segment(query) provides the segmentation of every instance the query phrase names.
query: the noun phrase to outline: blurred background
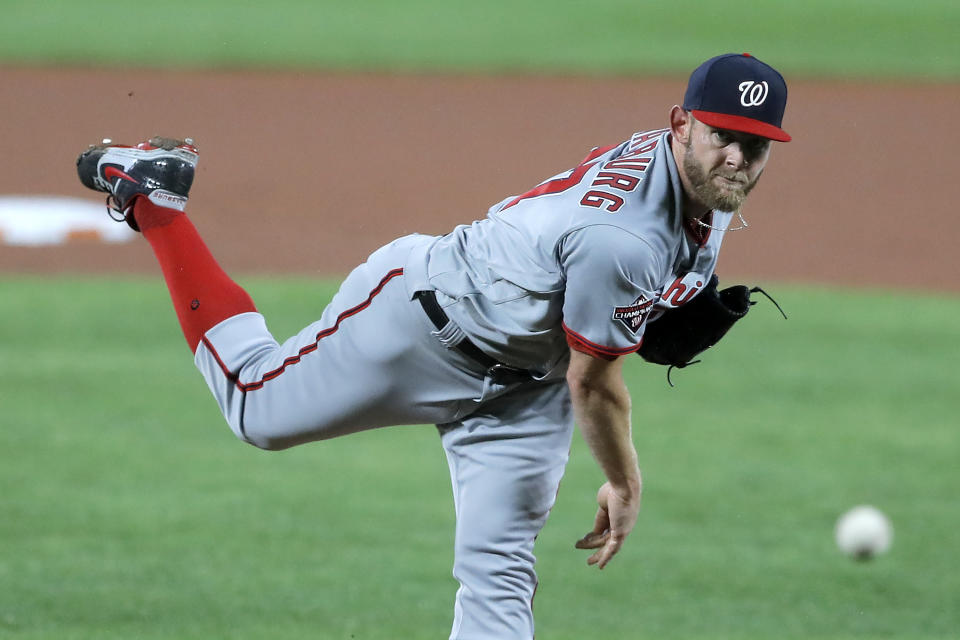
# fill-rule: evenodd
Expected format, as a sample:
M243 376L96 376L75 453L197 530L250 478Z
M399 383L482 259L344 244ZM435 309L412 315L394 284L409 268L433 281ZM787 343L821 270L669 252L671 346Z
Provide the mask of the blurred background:
M0 638L443 638L449 632L455 583L450 574L453 513L442 451L431 427L392 429L270 455L234 441L189 359L151 253L142 239L106 219L101 197L80 187L73 165L79 151L105 137L132 143L156 134L195 137L202 152L190 215L225 268L249 290L280 340L317 318L344 273L380 245L406 232L440 233L483 216L487 207L579 162L588 150L663 125L695 65L720 52L749 52L784 72L791 91L784 126L795 141L776 145L765 176L743 211L751 227L728 235L719 268L721 282L763 284L791 318L762 303L699 365L675 374L671 390L660 367L630 362L635 439L646 476L645 510L627 548L603 574L588 570L572 544L591 524L599 472L578 437L557 506L538 543L537 637L724 638L949 638L960 633L960 580L948 561L957 556L959 439L955 417L960 303L951 215L960 134L950 118L960 114L960 4L944 1L842 0L660 3L647 1L331 2L167 2L160 4L0 1L0 118L4 141L0 193ZM833 524L842 512L858 503L872 503L890 516L896 533L891 551L870 563L854 563L834 548Z

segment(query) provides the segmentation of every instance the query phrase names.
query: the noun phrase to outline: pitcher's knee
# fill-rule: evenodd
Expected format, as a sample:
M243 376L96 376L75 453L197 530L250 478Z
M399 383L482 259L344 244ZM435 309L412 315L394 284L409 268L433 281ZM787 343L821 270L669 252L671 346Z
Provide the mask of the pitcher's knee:
M286 434L282 431L269 428L250 428L245 426L238 435L240 439L259 449L267 451L279 451L287 449L305 441L292 435Z
M505 553L491 550L486 552L466 554L458 552L454 564L454 574L462 584L468 584L473 591L504 597L511 595L520 595L522 600L528 600L535 588L537 579L534 567L534 557L530 554Z
M287 440L271 437L252 436L247 436L240 436L243 441L259 449L266 451L279 451L287 449L297 444Z
M279 420L266 422L250 419L241 414L236 417L228 420L231 429L237 438L259 449L267 451L278 451L290 448L304 441L283 427Z

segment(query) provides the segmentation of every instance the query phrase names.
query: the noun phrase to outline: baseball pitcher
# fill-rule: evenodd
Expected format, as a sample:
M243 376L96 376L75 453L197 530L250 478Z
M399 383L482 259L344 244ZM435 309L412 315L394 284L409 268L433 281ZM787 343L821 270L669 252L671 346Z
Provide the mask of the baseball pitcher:
M727 54L707 60L692 73L682 105L672 106L664 128L637 132L618 145L595 149L569 170L493 206L485 218L441 236L409 235L382 247L351 272L318 320L281 344L273 337L250 297L221 270L184 212L199 153L193 142L156 138L132 147L106 142L82 152L76 164L83 185L107 194L109 208L146 238L160 263L181 326L197 366L236 437L257 447L275 450L390 425L436 423L449 464L456 516L454 575L459 582L450 638L504 640L533 638L534 542L555 500L576 423L607 480L599 490L595 521L576 547L593 550L587 562L602 569L620 549L637 520L642 480L631 436L630 397L621 373L625 358L636 351L652 362L682 366L718 339L751 303L744 287L718 291L714 271L724 234L767 164L772 141L790 141L781 127L788 92L779 72L748 54Z

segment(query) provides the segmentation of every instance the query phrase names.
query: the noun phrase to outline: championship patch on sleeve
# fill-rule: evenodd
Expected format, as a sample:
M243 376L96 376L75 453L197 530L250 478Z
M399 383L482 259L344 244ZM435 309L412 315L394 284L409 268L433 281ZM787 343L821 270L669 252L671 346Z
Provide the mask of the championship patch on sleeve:
M638 332L644 323L647 316L653 308L653 301L642 295L631 304L626 306L618 306L614 308L612 319L621 321L634 335Z

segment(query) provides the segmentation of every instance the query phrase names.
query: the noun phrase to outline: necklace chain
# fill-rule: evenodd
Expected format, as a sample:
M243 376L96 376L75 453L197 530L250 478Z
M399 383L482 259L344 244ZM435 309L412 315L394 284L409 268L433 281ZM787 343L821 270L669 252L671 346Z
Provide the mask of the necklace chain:
M724 229L718 228L704 222L700 218L695 218L695 222L700 226L708 229L720 231L736 231L748 228L749 225L743 216L742 211L738 211L737 215L740 221L740 226Z

